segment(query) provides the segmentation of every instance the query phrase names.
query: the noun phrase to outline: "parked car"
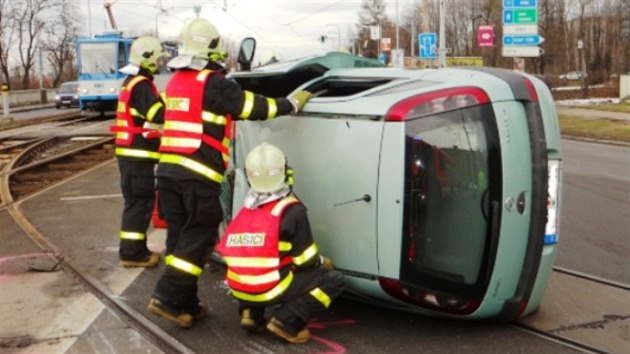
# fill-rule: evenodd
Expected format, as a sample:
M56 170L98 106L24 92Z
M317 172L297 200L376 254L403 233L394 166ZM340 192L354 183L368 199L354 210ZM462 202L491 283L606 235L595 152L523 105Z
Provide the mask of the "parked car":
M495 68L448 68L433 70L412 70L381 67L367 59L341 53L330 54L255 68L251 72L236 72L231 76L244 88L276 97L300 88L315 94L298 116L285 116L262 122L238 121L233 151L234 177L231 210L233 216L241 206L248 187L244 170L244 159L250 150L263 141L279 146L286 154L288 163L295 171L295 192L307 206L314 237L322 253L330 258L347 279L348 295L370 303L411 312L449 318L513 320L531 313L539 306L551 273L557 247L561 159L561 142L554 102L547 85L531 75Z
M585 72L576 71L572 71L565 74L560 75L559 78L562 80L574 81L583 79L587 77L587 73Z
M55 99L55 105L57 109L61 108L63 106L70 108L71 107L79 107L78 82L73 81L62 83L56 92Z

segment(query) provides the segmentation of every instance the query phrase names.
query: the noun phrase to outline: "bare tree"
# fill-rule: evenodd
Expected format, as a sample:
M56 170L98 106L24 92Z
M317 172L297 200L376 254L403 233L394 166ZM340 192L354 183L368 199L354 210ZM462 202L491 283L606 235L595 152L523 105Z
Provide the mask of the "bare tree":
M37 49L38 40L44 29L46 21L45 16L50 13L45 12L59 4L59 1L53 0L15 0L16 12L16 19L15 24L17 28L17 43L16 47L18 52L22 73L22 77L21 84L22 88L29 88L30 83L31 71L35 63L35 56Z
M367 43L367 45L364 52L366 57L376 58L378 53L380 52L380 43L377 41L370 41L370 31L369 27L374 26L379 26L381 30L381 33L384 33L383 29L389 22L385 13L386 5L383 0L363 0L359 12L359 21L357 25L357 32L360 34L358 39L360 47L363 47L363 43Z
M0 0L0 73L2 76L2 83L5 83L11 86L9 71L10 73L10 54L12 46L11 44L14 40L16 35L14 23L15 17L14 8L9 0Z
M57 9L56 14L44 29L43 35L47 40L42 40L40 46L46 55L47 60L51 66L53 71L53 77L52 86L57 87L61 82L71 80L76 78L77 72L75 64L75 55L74 40L77 36L79 32L78 13L75 2L71 2L63 1Z

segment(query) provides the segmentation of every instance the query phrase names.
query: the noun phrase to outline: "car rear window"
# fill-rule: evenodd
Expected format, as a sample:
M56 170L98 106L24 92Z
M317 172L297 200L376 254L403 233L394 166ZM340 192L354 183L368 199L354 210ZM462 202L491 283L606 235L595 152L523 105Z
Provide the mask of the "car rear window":
M491 238L490 221L490 201L500 188L500 164L497 129L493 118L493 111L488 103L439 113L405 121L406 146L405 159L405 194L401 280L417 283L421 280L444 290L473 290L478 293L485 282L484 267L491 263L488 258Z

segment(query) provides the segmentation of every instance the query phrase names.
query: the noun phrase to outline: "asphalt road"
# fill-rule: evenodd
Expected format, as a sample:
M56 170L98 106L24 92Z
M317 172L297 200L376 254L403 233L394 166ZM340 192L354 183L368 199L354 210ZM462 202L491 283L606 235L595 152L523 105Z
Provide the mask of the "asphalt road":
M564 155L562 203L559 248L555 264L559 266L620 282L630 285L630 147L626 147L575 141L563 139L563 151Z

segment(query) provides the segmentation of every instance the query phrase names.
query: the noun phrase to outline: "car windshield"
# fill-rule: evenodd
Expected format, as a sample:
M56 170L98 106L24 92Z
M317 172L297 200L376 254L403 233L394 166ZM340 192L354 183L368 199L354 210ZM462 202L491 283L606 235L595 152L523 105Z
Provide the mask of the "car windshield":
M77 84L73 84L62 84L59 90L60 93L73 93L77 92Z
M80 66L80 74L110 74L116 71L117 65L116 50L116 43L112 42L107 43L81 43L79 48L81 61Z
M490 106L474 106L407 121L406 127L405 182L404 224L403 229L404 243L401 270L401 280L416 283L432 284L443 289L464 289L482 291L479 287L484 283L483 270L489 261L487 257L491 237L489 192L492 187L496 190L499 186L490 186L489 181L500 181L500 178L489 178L490 175L500 174L500 168L494 155L498 154L496 126L490 118L493 114Z

